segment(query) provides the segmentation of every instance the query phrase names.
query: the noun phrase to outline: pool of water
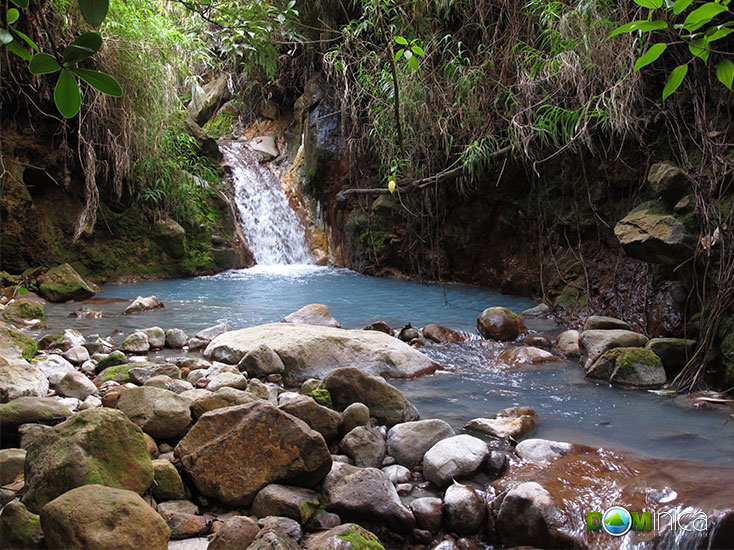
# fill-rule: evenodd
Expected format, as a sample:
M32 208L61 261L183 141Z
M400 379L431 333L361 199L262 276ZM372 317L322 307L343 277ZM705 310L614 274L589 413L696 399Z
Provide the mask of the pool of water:
M675 458L734 465L734 421L721 411L695 410L680 405L680 400L643 391L619 389L585 379L579 364L560 360L542 365L510 368L493 360L492 345L479 340L461 344L426 346L423 351L450 369L422 379L393 381L419 409L423 417L441 417L458 429L471 418L490 415L505 407L520 405L534 407L540 418L534 436L598 446L630 450L661 458ZM345 328L361 328L374 321L383 319L395 329L409 323L419 327L432 322L474 334L477 315L488 306L504 306L518 312L535 305L532 299L504 295L487 288L464 285L430 285L364 276L348 270L310 266L274 266L230 271L215 276L176 280L147 281L131 284L105 285L98 297L132 299L138 296L157 295L166 305L165 309L127 317L121 314L127 303L94 304L88 307L103 311L102 319L68 317L80 304L48 305L45 333L73 327L86 334L110 335L119 330L127 335L135 329L156 326L166 329L176 327L191 333L223 321L238 329L278 320L308 303L325 303ZM530 322L530 329L548 330L554 327Z

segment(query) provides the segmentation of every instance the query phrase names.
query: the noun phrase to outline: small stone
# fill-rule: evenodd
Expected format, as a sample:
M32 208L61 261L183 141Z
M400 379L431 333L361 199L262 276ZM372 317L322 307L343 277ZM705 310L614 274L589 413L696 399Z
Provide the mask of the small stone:
M65 375L56 385L55 390L57 394L66 397L72 397L83 401L84 400L97 392L97 388L94 383L81 372L75 371Z
M353 429L341 440L340 447L343 452L353 460L355 465L359 467L367 467L380 468L383 460L386 455L386 444L384 438L376 429L362 426Z
M301 524L307 523L320 507L320 495L312 490L276 484L270 484L261 490L254 499L251 510L252 514L261 518L269 516L278 516L290 518L297 521Z
M285 317L282 322L287 323L302 324L333 327L340 328L341 326L332 315L328 307L323 304L309 304Z
M447 489L443 499L444 511L444 515L450 528L455 532L460 534L471 535L478 531L484 520L486 515L486 509L484 500L472 487L462 484L454 483Z
M121 351L128 353L145 353L149 351L150 345L147 335L143 332L135 332L124 340L121 346Z
M188 341L188 337L184 331L180 329L174 328L166 331L165 336L165 345L170 348L177 349L182 348L187 345Z
M260 529L252 519L244 516L237 516L228 519L216 533L209 543L208 550L220 550L243 549L247 548L259 533Z
M580 332L576 330L568 330L561 333L557 338L554 347L554 351L567 358L576 358L580 357Z
M293 519L287 517L277 516L267 516L258 520L258 524L262 530L275 529L282 532L295 541L298 542L302 539L302 529L299 523Z
M221 323L219 324L200 331L195 335L195 338L208 342L221 335L225 333L233 330L229 324L225 323ZM191 347L191 342L189 342L189 347Z
M141 330L147 337L151 348L159 349L164 347L166 342L166 335L164 331L159 327L152 327Z
M75 346L65 351L62 355L66 360L74 364L79 365L90 359L89 352L86 347L82 346Z
M381 468L382 470L388 477L392 483L396 485L400 483L405 483L411 481L411 473L409 469L400 465L396 464Z
M23 478L26 453L25 449L16 448L0 449L0 485L8 485L19 479Z
M509 309L502 307L492 307L484 310L477 320L477 328L479 332L484 338L502 341L510 341L514 340L523 333L527 332L527 328L521 318Z
M142 297L138 296L122 313L126 315L139 313L152 310L161 309L165 307L161 300L154 296Z
M238 365L239 370L246 371L248 376L261 378L273 374L279 374L285 371L285 367L281 358L268 346L263 344L248 352L242 359Z
M366 326L363 330L371 330L375 331L382 332L391 336L395 335L394 331L388 324L383 321L376 321Z
M154 471L154 482L151 491L153 496L157 501L182 500L186 498L186 494L182 480L176 468L170 461L163 459L152 460L152 464Z
M389 454L395 457L398 463L411 469L421 463L426 452L434 445L441 440L456 435L452 427L441 419L427 419L413 422L409 422L395 425L387 433L387 449Z
M341 430L344 434L359 426L365 426L369 422L370 414L369 408L362 403L357 402L350 405L342 412L342 423Z
M465 341L465 338L459 333L451 329L440 325L431 323L424 326L422 330L423 336L428 340L438 343L459 343Z
M533 462L544 463L562 457L570 451L573 446L569 443L540 439L528 439L519 443L515 449L515 453L521 458Z
M437 533L442 530L443 507L443 502L440 498L428 497L424 497L415 500L410 503L410 507L415 517L417 526L421 529L425 529L433 533Z
M435 444L425 455L423 461L425 478L440 487L448 486L455 478L471 476L479 470L489 452L486 443L479 439L468 435L463 434L444 439Z
M584 331L591 330L608 330L612 329L627 330L632 330L629 324L619 319L613 317L592 315L587 318L584 327Z

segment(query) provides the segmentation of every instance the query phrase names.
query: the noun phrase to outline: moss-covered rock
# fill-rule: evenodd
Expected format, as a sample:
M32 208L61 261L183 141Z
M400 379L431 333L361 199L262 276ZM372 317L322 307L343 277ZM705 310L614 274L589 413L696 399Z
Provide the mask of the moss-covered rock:
M384 550L384 546L379 541L376 535L356 524L352 523L347 523L333 528L327 531L315 535L308 540L306 544L306 550L318 550L328 548L337 548L340 550Z
M38 277L39 294L50 302L64 302L70 300L80 300L92 297L95 293L87 283L74 269L70 264L66 263L49 269L45 274Z
M154 483L152 487L152 492L153 496L157 501L182 500L186 498L186 492L181 478L176 468L169 460L163 459L152 460L152 465L154 469Z
M115 350L99 361L95 370L98 373L100 373L108 368L121 365L128 363L128 359L126 355L121 351Z
M174 220L169 218L164 218L155 223L154 228L154 235L156 240L163 250L170 256L175 259L179 259L183 257L186 251L185 244L186 233L184 228Z
M318 388L311 391L311 396L318 404L328 408L333 408L332 398L330 393L327 389L323 388Z
M38 352L38 345L32 338L25 333L6 323L0 322L0 362L11 363L19 359L30 360Z
M7 504L2 510L2 514L0 514L0 549L39 549L44 547L43 542L44 538L39 516L28 511L26 507L21 503L16 501Z
M130 382L131 378L129 372L132 368L139 367L141 364L127 363L106 368L95 377L94 382L98 387L105 382L114 381L123 384Z
M235 117L226 109L227 105L224 105L203 127L203 129L206 134L217 139L231 133L234 129L235 121Z
M606 351L593 363L587 373L588 377L605 380L616 385L640 387L658 387L666 382L666 374L661 359L653 352L647 349L635 347L621 347Z
M51 423L67 417L71 414L68 408L57 400L51 398L41 397L20 397L0 406L0 427L2 427L4 434L9 429L13 429L21 424L30 423Z
M32 320L38 320L43 321L45 318L45 313L43 305L36 301L25 298L18 298L11 303L3 310L2 317L9 321L22 322Z

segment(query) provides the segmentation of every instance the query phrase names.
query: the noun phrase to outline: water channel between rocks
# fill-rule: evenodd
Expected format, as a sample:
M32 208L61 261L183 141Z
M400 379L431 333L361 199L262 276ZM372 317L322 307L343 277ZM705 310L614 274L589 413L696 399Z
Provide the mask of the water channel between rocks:
M490 415L507 406L524 405L536 409L540 422L532 436L637 452L654 457L692 460L715 464L734 465L734 423L721 411L691 409L681 403L685 398L673 398L638 390L625 390L585 379L578 363L561 360L536 366L508 367L491 359L492 343L477 340L463 344L427 345L421 350L450 369L420 379L392 381L418 408L423 418L436 417L446 420L458 430L471 418ZM536 304L529 298L503 295L486 288L463 285L429 285L365 276L348 270L305 265L261 267L226 272L216 276L104 286L97 298L125 298L154 295L165 301L166 309L123 317L124 303L94 304L88 307L103 311L102 319L68 317L80 304L47 305L46 334L64 328L75 328L86 334L109 335L119 329L127 335L135 329L159 326L165 329L177 327L191 333L223 321L238 329L278 320L309 303L326 303L344 328L361 328L376 320L383 320L396 329L409 322L418 328L432 322L475 334L476 317L485 307L504 306L518 312ZM528 321L529 329L554 331L546 321Z

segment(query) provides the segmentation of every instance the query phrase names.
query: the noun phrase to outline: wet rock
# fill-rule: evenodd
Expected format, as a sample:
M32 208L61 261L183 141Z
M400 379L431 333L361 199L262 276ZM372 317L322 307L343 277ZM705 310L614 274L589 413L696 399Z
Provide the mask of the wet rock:
M341 326L338 322L332 315L328 307L323 304L310 304L303 307L297 311L290 314L285 317L281 322L288 323L301 324L322 326L340 328Z
M38 292L42 297L50 302L65 302L69 300L81 300L92 297L95 293L85 280L68 264L63 264L52 268L38 278Z
M153 470L143 436L139 429L120 412L112 409L101 408L80 412L52 429L42 433L27 449L25 478L26 490L22 500L31 511L35 512L41 509L45 504L75 487L101 481L110 486L128 489L140 494L147 490L153 479Z
M661 360L667 375L673 377L682 369L695 352L697 341L677 338L654 338L649 340L644 348L656 354Z
M593 330L610 330L614 329L625 330L631 330L630 325L624 321L613 317L592 315L588 317L584 325L584 331Z
M218 550L243 549L248 548L259 532L261 530L252 519L244 516L237 516L228 519L216 533L209 543L208 550Z
M80 332L70 329L66 329L58 333L44 336L38 343L38 348L43 350L56 351L62 353L74 347L85 345L86 340Z
M246 371L249 377L265 377L271 374L280 374L284 372L285 367L280 357L268 346L263 344L247 353L238 364L238 368L242 371Z
M446 487L455 479L473 475L480 469L489 452L486 443L479 439L468 435L463 434L441 440L427 451L423 459L423 471L425 478L440 487Z
M446 327L436 324L431 323L424 326L422 330L423 336L428 340L438 343L442 343L446 342L453 343L459 343L464 341L466 339L459 333Z
M28 423L52 423L61 420L70 415L69 409L55 399L43 397L20 397L0 406L0 425L5 433L7 429L15 429L17 426Z
M641 347L645 345L648 340L644 335L630 331L614 329L615 330L592 330L582 332L580 340L582 354L586 355L592 362L605 352L611 349L623 347Z
M231 326L227 323L221 323L210 327L209 327L198 332L194 337L205 341L211 341L220 336L233 330Z
M0 450L0 485L7 485L12 483L18 479L23 477L25 460L26 454L26 450L17 448L9 448Z
M162 301L155 296L142 297L138 296L124 311L123 314L135 314L147 311L161 309L165 307Z
M89 352L86 347L82 346L77 346L71 348L61 355L68 361L76 365L79 365L90 359Z
M43 508L41 512L41 524L49 548L82 548L134 550L144 548L152 550L166 550L169 536L169 530L164 520L137 494L131 491L98 485L86 485L74 489L58 497Z
M348 433L353 429L359 426L364 426L368 424L370 416L369 408L364 403L356 402L345 408L342 415L341 433Z
M147 335L143 332L134 332L123 341L120 348L123 352L130 353L147 353L151 348Z
M403 343L382 333L374 331L346 330L329 327L283 323L273 323L230 332L214 339L205 350L204 354L206 358L237 364L247 353L263 344L268 345L282 360L286 368L283 379L290 384L298 384L310 378L321 378L330 371L343 365L356 364L365 372L396 377L411 377L432 372L437 368L436 364L424 355Z
M163 459L157 459L152 461L152 465L154 470L154 481L151 490L153 496L158 502L173 500L182 500L186 498L186 494L182 480L176 468L169 460Z
M568 443L535 438L537 439L528 439L519 443L515 448L515 452L521 458L533 462L544 463L561 457L568 453L572 449L572 445Z
M361 467L367 467L380 468L386 455L386 446L384 437L380 432L373 428L362 426L353 429L341 440L340 447L342 452L351 458L356 466Z
M503 341L510 341L514 340L523 333L527 332L527 328L521 318L509 309L502 307L492 307L484 310L477 320L477 328L481 336L487 339Z
M492 475L501 476L506 470L509 463L509 456L503 452L492 450L488 456L486 462L486 471Z
M180 329L174 328L166 331L165 336L165 345L170 348L178 349L182 348L187 345L188 337L184 331Z
M300 550L299 545L286 533L279 528L270 528L262 529L257 535L254 540L247 548L247 550Z
M667 162L660 162L652 165L649 170L647 179L654 194L670 205L676 204L684 195L692 190L693 183L687 175L678 167Z
M323 438L302 421L279 410L268 402L258 401L249 404L214 410L204 414L176 447L175 453L198 489L205 496L215 498L225 504L236 506L250 504L259 490L271 483L281 483L300 486L312 486L320 481L330 468L331 458Z
M144 431L156 439L170 439L181 435L191 423L190 401L170 391L154 387L144 386L126 390L120 396L117 403L117 408Z
M65 375L55 386L55 390L56 394L65 397L72 397L83 401L83 400L97 392L97 388L94 383L81 372L75 371Z
M607 351L593 363L587 371L587 377L603 380L616 385L646 388L662 386L666 381L666 374L661 360L653 351L636 347L621 347Z
M400 391L380 377L374 376L354 367L345 367L334 369L324 378L323 385L330 392L335 408L343 411L347 406L357 402L365 404L369 409L371 416L377 419L379 423L389 426L419 419L419 414L416 408L404 397Z
M424 497L415 500L410 503L410 508L414 515L418 527L429 531L435 534L442 530L443 510L443 502L440 498L430 497Z
M165 347L165 332L159 327L150 327L152 328L147 328L140 331L147 336L150 348L155 348L159 349Z
M535 347L550 348L552 344L552 340L550 336L546 334L530 334L522 339L522 343L527 346Z
M180 377L180 369L175 365L167 363L162 364L151 364L133 367L128 371L131 381L139 385L145 384L149 380L154 377L164 375L176 379Z
M20 548L29 550L44 548L43 541L43 530L42 530L39 516L28 511L24 505L20 502L11 502L4 506L0 515L0 548L7 549Z
M392 427L387 433L387 452L397 460L399 464L412 468L421 463L426 452L438 442L443 439L456 435L452 427L443 420L436 419L423 420L398 424Z
M199 514L199 510L197 506L189 501L185 500L173 500L158 504L158 512L165 521L170 530L170 539L182 539L194 537L204 533L207 529L207 523L205 518Z
M346 464L334 463L329 473L323 481L322 488L326 509L343 517L351 516L384 523L397 532L409 532L415 527L415 521L411 512L402 504L395 488L383 472L374 468L360 468Z
M486 512L486 506L483 498L471 487L463 484L454 483L446 489L443 501L443 513L451 530L459 534L463 534L467 535L476 533L480 528L485 520Z
M258 399L248 392L228 387L223 387L214 392L205 391L206 393L192 401L191 406L192 415L197 419L207 412L214 410L232 406L248 404Z
M677 336L685 333L686 312L689 293L685 285L678 281L664 281L661 285L656 285L648 307L647 332L658 336Z
M320 504L320 495L312 490L275 484L270 484L261 490L257 495L252 504L251 513L261 518L269 516L280 516L293 519L303 525L308 522L318 509Z
M497 523L499 531L506 546L536 546L540 548L559 547L569 547L569 537L561 532L564 525L553 499L549 492L536 482L527 482L521 484L510 491L503 500L499 511Z
M376 321L366 326L363 330L370 330L375 331L382 332L390 336L394 336L395 334L394 330L386 323L383 321Z
M327 442L337 438L342 420L342 414L318 404L312 398L300 395L298 395L288 402L280 406L281 410L298 418L304 421L314 430L320 433Z
M559 334L554 345L554 351L566 358L579 358L581 353L580 346L580 332L576 330L568 330Z
M309 537L305 542L304 546L305 550L321 550L325 549L334 550L361 550L366 549L377 550L382 548L377 537L369 531L354 523L348 523L342 525L336 526L327 531Z
M301 526L297 521L287 517L277 516L266 516L266 517L258 519L258 525L263 530L274 529L282 532L295 541L300 542L302 535L302 530Z
M412 478L411 473L409 469L401 465L397 464L393 464L382 468L382 470L388 477L393 484L396 485L400 483L405 483L409 482Z
M529 346L517 347L519 346L510 346L500 352L498 356L498 360L513 367L517 367L527 364L535 365L549 362L556 361L557 357L546 351L535 347Z
M401 328L398 334L398 339L404 342L408 342L409 343L413 341L422 339L422 335L421 332L414 328L409 324Z
M44 397L48 393L49 387L49 381L43 372L34 365L28 363L22 359L10 364L0 365L0 403L6 403L22 397Z
M473 419L464 426L465 430L477 432L501 439L510 439L517 440L525 436L535 428L536 421L534 415L522 415L514 418L481 418Z

